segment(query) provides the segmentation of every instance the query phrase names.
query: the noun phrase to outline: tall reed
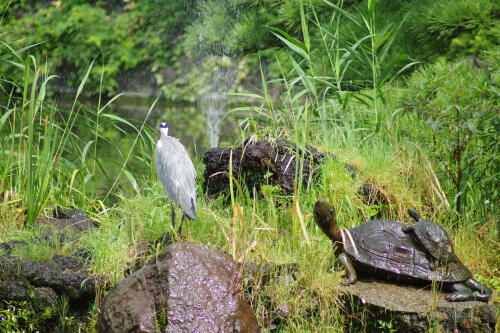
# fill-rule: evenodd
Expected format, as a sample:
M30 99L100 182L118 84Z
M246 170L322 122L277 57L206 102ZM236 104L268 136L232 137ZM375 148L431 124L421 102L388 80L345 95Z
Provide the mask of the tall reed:
M138 125L134 122L108 112L108 108L120 95L113 97L102 108L99 102L97 110L81 105L78 100L91 76L93 61L89 66L76 92L70 110L59 108L47 98L48 86L55 75L48 75L48 65L40 67L33 56L28 55L23 59L23 55L29 48L15 49L6 42L2 42L0 57L23 73L23 82L15 82L7 77L0 76L0 89L7 93L7 98L0 100L0 106L3 110L0 120L0 138L2 158L0 162L0 192L11 192L22 198L23 205L26 209L26 223L31 226L50 200L57 196L59 201L82 206L96 201L97 185L106 182L110 185L106 196L99 199L104 201L119 183L125 186L125 179L133 190L139 191L138 181L130 169L132 160L141 170L149 170L144 174L152 174L151 154L153 143L152 132L144 121ZM118 142L111 142L102 135L107 130L118 131L125 134L124 141L129 136L124 129L128 127L137 133L131 145L123 152ZM110 174L110 168L113 164L117 165L119 171L115 174ZM103 152L115 151L112 156L104 157ZM104 150L100 148L104 142L108 148Z

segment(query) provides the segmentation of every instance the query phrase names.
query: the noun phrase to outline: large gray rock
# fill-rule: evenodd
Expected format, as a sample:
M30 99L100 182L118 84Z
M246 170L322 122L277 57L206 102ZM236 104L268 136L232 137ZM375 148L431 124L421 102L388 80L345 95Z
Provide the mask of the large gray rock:
M63 332L59 317L63 300L67 300L69 307L67 315L73 317L72 321L75 325L80 324L84 325L88 320L88 310L91 302L95 299L97 285L104 285L102 281L85 268L83 260L76 256L66 256L56 255L49 261L36 261L7 254L14 246L26 246L26 242L12 242L8 244L4 243L0 248L0 308L10 303L29 311L30 321L25 318L18 321L18 331L31 331L35 328L41 332ZM67 327L67 331L73 331Z
M105 298L101 307L97 327L98 332L164 332L260 332L256 318L247 302L242 298L239 287L240 279L240 267L227 253L212 250L208 245L184 242L169 245L157 258L155 262L146 265L119 283Z
M98 279L85 269L83 261L79 258L74 256L69 256L55 255L51 261L35 261L30 259L17 257L10 255L0 256L0 300L31 301L32 293L33 288L50 288L59 296L66 295L70 300L87 301L94 299L96 290L96 285L100 283Z
M374 330L381 329L382 325L391 325L397 332L418 333L428 332L432 327L439 327L442 332L494 332L499 309L497 304L492 305L484 302L471 301L467 302L449 302L444 299L445 294L438 292L433 292L428 288L419 288L410 286L378 281L358 281L353 285L340 287L350 297L346 298L346 308L350 315L356 314L352 318L364 318L357 323L366 330ZM362 311L366 314L361 315Z
M38 217L36 220L36 224L44 227L44 230L38 238L44 239L52 242L55 239L63 243L76 240L80 237L82 233L97 228L93 221L81 210L77 209L71 210L66 210L56 207L53 212L53 217Z

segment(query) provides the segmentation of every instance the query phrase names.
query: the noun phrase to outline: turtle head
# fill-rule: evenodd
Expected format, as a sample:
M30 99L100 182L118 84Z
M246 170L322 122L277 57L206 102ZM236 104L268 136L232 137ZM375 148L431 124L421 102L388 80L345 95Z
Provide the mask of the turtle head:
M324 201L322 200L318 200L315 205L314 209L314 213L315 221L319 228L333 241L341 242L341 234L339 229L336 223L336 216L335 209Z
M415 221L416 222L417 222L422 219L418 211L415 209L410 208L409 210L408 208L408 213Z
M452 240L446 231L439 225L431 221L422 219L419 213L415 209L410 209L408 212L411 217L417 222L411 229L422 246L431 254L433 258L441 262L446 262L455 261L456 257L454 253Z

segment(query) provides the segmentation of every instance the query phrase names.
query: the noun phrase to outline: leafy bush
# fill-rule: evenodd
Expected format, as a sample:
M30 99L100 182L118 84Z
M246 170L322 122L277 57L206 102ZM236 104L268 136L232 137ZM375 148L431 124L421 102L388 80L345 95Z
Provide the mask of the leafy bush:
M420 34L421 40L440 39L444 39L456 36L462 31L472 30L488 24L491 20L491 15L494 8L494 3L489 0L463 0L461 1L451 0L440 1L429 4L422 16L422 24L426 30Z
M500 22L497 21L491 24L472 31L467 31L461 34L457 37L451 40L450 48L446 58L451 59L456 59L468 55L480 55L483 51L492 50L500 47L500 41L497 36L500 36Z
M125 5L100 1L93 5L85 1L72 0L47 3L35 1L31 4L15 5L9 9L5 18L9 34L3 37L10 43L20 47L40 43L37 47L31 49L30 53L34 55L40 64L50 58L50 64L68 86L76 88L92 60L97 59L92 71L96 79L87 88L85 93L94 94L100 92L113 93L119 86L120 73L142 66L152 72L163 66L174 55L168 51L176 46L175 38L182 33L183 26L190 22L189 2L183 1L151 0L129 1ZM6 63L0 63L0 71L12 70ZM102 73L102 83L99 79Z
M336 0L206 0L154 0L104 1L69 0L52 2L42 1L11 2L4 13L2 22L10 33L2 38L20 47L42 43L28 52L36 56L38 63L48 61L53 70L63 78L58 83L75 88L91 61L96 58L92 73L97 79L85 89L85 94L95 94L100 91L110 94L116 91L126 80L122 73L146 72L172 97L192 98L193 87L199 87L198 74L192 65L208 54L213 55L240 56L283 47L283 43L272 34L270 27L281 29L300 41L303 37L300 9L303 4L306 23L309 27L310 41L314 59L314 71L317 76L329 76L331 64L328 52L333 52L332 46L343 48L353 44L368 34L363 19L369 16L367 1L355 0L344 1ZM385 60L379 64L381 73L387 77L412 60L424 61L445 55L451 60L467 54L477 55L481 51L495 45L499 7L493 0L424 0L420 1L398 0L369 1L376 5L371 30L381 32L391 25L391 31L399 31ZM372 71L363 59L354 59L344 75L356 89L370 84ZM336 16L340 13L332 8L331 4L341 7L352 17L338 26ZM285 73L294 66L287 60L280 65ZM281 78L280 70L270 70L271 78ZM0 71L11 70L4 64L0 64ZM341 40L333 42L332 35ZM329 37L326 45L324 36Z
M487 30L498 20L499 6L496 1L488 0L458 0L454 1L448 0L440 0L436 1L427 0L415 2L408 7L409 17L404 43L412 56L418 57L420 59L435 58L442 55L448 54L452 40L457 38L461 38L462 35L476 35L478 31ZM460 47L459 42L452 51L453 57L447 56L451 60L455 60L465 54L474 54L478 55L480 53L462 52L457 52Z
M3 301L0 305L0 330L3 332L38 332L37 325L40 320L39 316L30 308L30 304L26 301L20 302L11 302Z
M499 193L496 183L500 174L498 134L500 130L498 89L500 81L499 72L486 68L478 68L469 58L455 64L449 64L443 61L418 71L409 79L407 103L417 113L430 130L417 139L419 143L425 146L438 168L438 173L445 182L448 192L452 194L454 206L458 213L466 211L483 213L483 215L495 208L499 198Z

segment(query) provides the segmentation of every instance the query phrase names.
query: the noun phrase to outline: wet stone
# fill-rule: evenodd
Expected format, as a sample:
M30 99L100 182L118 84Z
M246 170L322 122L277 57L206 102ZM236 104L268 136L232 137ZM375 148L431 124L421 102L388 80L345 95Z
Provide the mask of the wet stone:
M36 219L36 223L46 227L45 232L40 236L50 241L55 237L57 237L59 241L64 242L77 239L80 233L91 230L97 227L94 223L83 211L78 209L70 210L65 210L56 206L53 213L53 217L39 217Z
M95 298L97 286L104 283L85 269L81 258L74 256L66 256L56 255L49 261L35 261L3 253L0 257L0 308L5 304L21 302L27 304L28 308L36 314L40 321L36 324L38 329L44 332L58 332L59 321L57 319L61 306L61 299L68 299L69 310L74 318L82 322L86 322L90 304ZM20 246L23 244L11 243L10 246Z
M91 300L95 297L96 287L99 281L83 268L83 262L79 257L57 255L50 261L35 261L14 256L8 255L0 256L0 299L9 300L13 295L17 295L15 300L30 300L30 290L37 287L51 288L59 295L66 295L69 299L82 301Z
M365 204L370 205L387 205L389 202L386 196L382 190L377 186L373 184L367 183L365 183L360 187L358 192L362 197Z
M437 325L443 332L494 332L496 320L500 309L498 303L491 305L479 301L457 302L449 302L444 299L446 294L435 292L427 288L377 281L364 280L348 286L340 286L341 291L345 292L345 308L350 318L364 318L355 324L365 330L378 330L382 323L389 323L398 332L418 333L423 332L428 332L430 328Z
M105 298L101 307L97 327L97 332L247 332L259 332L260 328L250 306L243 298L239 288L241 271L238 265L228 254L211 249L208 245L184 242L170 244L157 258L155 262L146 265L120 282Z

